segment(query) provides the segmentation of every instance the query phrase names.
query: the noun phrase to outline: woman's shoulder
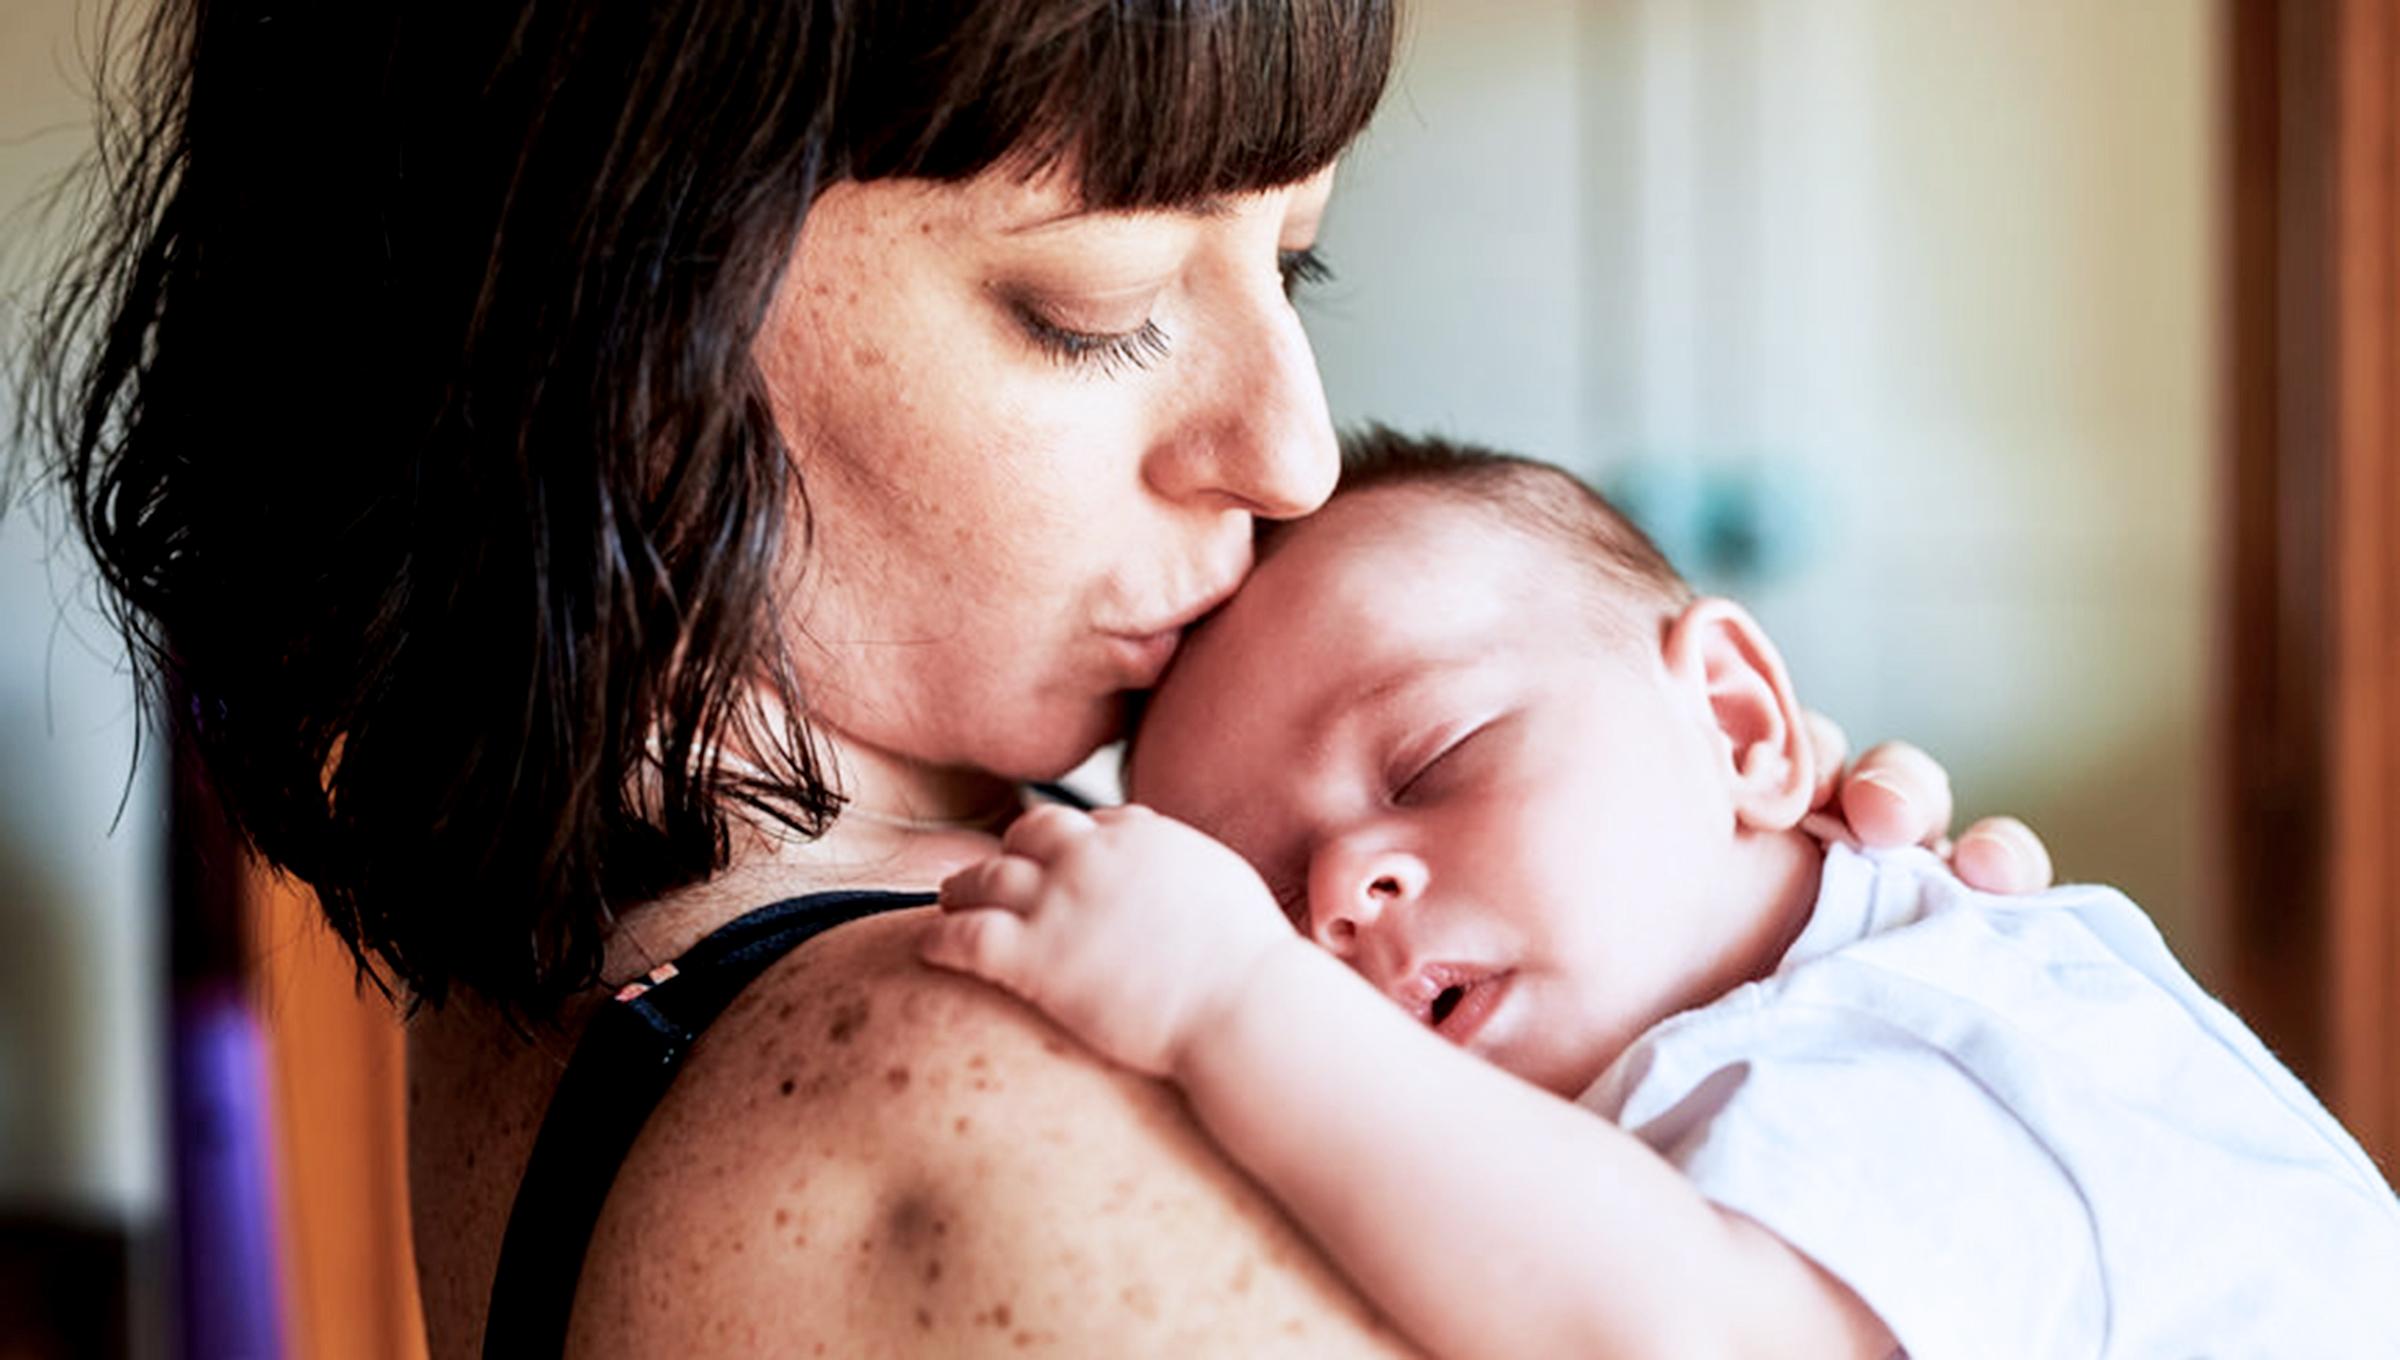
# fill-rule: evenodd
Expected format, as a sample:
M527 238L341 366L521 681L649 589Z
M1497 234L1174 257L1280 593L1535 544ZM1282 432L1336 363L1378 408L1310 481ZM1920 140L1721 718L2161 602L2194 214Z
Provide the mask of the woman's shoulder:
M1196 1354L1391 1354L1404 1349L1256 1189L1215 1152L1167 1088L1105 1065L1008 996L916 962L917 911L871 918L830 932L764 974L712 1028L629 1156L595 1234L576 1309L576 1354L603 1355L706 1341L828 1355L899 1346Z

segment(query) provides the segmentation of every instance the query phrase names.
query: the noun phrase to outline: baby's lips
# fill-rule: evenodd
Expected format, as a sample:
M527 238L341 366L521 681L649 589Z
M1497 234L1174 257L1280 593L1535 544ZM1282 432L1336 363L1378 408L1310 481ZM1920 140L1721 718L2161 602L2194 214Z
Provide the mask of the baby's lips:
M1466 987L1495 971L1487 967L1456 962L1444 962L1419 966L1409 971L1389 992L1395 1002L1421 1022L1429 1025L1433 1023L1432 1011L1438 998L1453 987Z

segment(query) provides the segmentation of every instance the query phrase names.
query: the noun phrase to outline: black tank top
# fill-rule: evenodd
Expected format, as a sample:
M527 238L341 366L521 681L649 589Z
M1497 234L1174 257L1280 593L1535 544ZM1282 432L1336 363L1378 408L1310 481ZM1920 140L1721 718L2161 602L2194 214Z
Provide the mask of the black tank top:
M870 915L933 904L932 892L836 891L803 895L751 911L711 933L678 958L620 989L590 1020L551 1099L516 1194L504 1236L485 1325L483 1353L487 1360L525 1360L562 1356L576 1288L595 1224L622 1161L702 1032L768 967L823 931Z

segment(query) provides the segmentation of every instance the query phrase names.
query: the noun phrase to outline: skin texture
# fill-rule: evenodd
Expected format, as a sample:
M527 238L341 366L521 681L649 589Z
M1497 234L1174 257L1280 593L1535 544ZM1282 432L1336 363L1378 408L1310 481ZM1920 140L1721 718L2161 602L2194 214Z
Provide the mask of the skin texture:
M1705 599L1672 614L1626 591L1600 623L1575 563L1482 505L1407 487L1348 496L1291 536L1233 604L1195 638L1155 701L1136 753L1132 792L1160 809L1040 810L1010 829L1004 850L944 883L948 917L925 936L926 957L1010 987L1122 1064L1175 1080L1209 1128L1410 1333L1441 1355L1885 1355L1892 1339L1848 1289L1754 1224L1710 1206L1646 1146L1570 1103L1644 1028L1769 971L1806 919L1823 855L1797 827L1816 782L1800 709L1774 647L1736 605Z
M628 1158L599 1225L580 1289L570 1355L1394 1355L1410 1353L1324 1264L1279 1212L1207 1145L1167 1089L1083 1058L1058 1031L987 987L926 971L912 956L922 913L862 923L825 936L754 985L706 1041ZM421 1199L451 1211L417 1218L434 1355L472 1355L509 1193L556 1069L548 1052L503 1050L475 1015L449 1009L419 1031L413 1067L421 1115L411 1143ZM425 1196L425 1173L438 1167L449 1193Z
M918 831L847 816L817 843L743 834L718 878L620 913L603 975L629 979L761 902L828 887L921 888L994 851L1021 778L1066 770L1119 728L1124 692L1158 676L1182 626L1229 592L1248 568L1252 517L1312 510L1330 490L1337 463L1321 387L1278 265L1313 239L1331 173L1284 189L1170 213L1085 214L1059 184L991 173L962 185L840 184L814 208L755 351L806 484L814 537L794 555L788 612L814 730L857 809L956 824ZM768 972L695 1054L616 1183L578 1295L577 1353L684 1352L859 1355L1020 1352L1019 1346L1089 1354L1389 1354L1404 1351L1249 1182L1212 1154L1170 1097L1106 1067L1000 991L933 974L914 959L910 917L843 927ZM474 1355L509 1198L581 1016L572 1011L525 1041L489 1010L463 1000L411 1026L411 1164L418 1255L435 1355ZM929 1268L921 1233L929 1213L958 1236L926 1301L846 1255ZM838 1057L818 1055L847 997L875 1018ZM1937 834L1921 773L1902 772L1917 834ZM976 1056L1009 1071L988 1091L969 1074Z
M1249 567L1252 516L1297 516L1325 499L1336 473L1330 422L1305 335L1285 293L1278 256L1311 244L1331 186L1330 176L1188 214L1097 214L1052 221L1073 204L1060 187L987 176L959 189L914 184L837 186L820 201L759 350L760 366L797 454L815 523L796 617L817 725L856 755L1027 778L1063 772L1119 729L1121 693L1154 682L1179 628L1230 594ZM1041 326L1093 335L1137 333L1147 323L1161 338L1121 357L1062 358L1043 347Z

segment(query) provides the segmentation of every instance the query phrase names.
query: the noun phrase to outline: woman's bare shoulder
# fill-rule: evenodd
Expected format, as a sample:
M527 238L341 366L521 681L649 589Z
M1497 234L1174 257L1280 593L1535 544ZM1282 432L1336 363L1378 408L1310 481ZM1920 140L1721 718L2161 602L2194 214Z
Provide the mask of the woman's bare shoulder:
M915 962L916 912L836 930L769 972L713 1028L627 1162L597 1231L578 1300L574 1353L595 1356L699 1345L711 1354L752 1348L780 1354L1047 1349L1070 1354L1389 1355L1407 1351L1254 1186L1213 1151L1167 1088L1104 1065L1007 996Z

